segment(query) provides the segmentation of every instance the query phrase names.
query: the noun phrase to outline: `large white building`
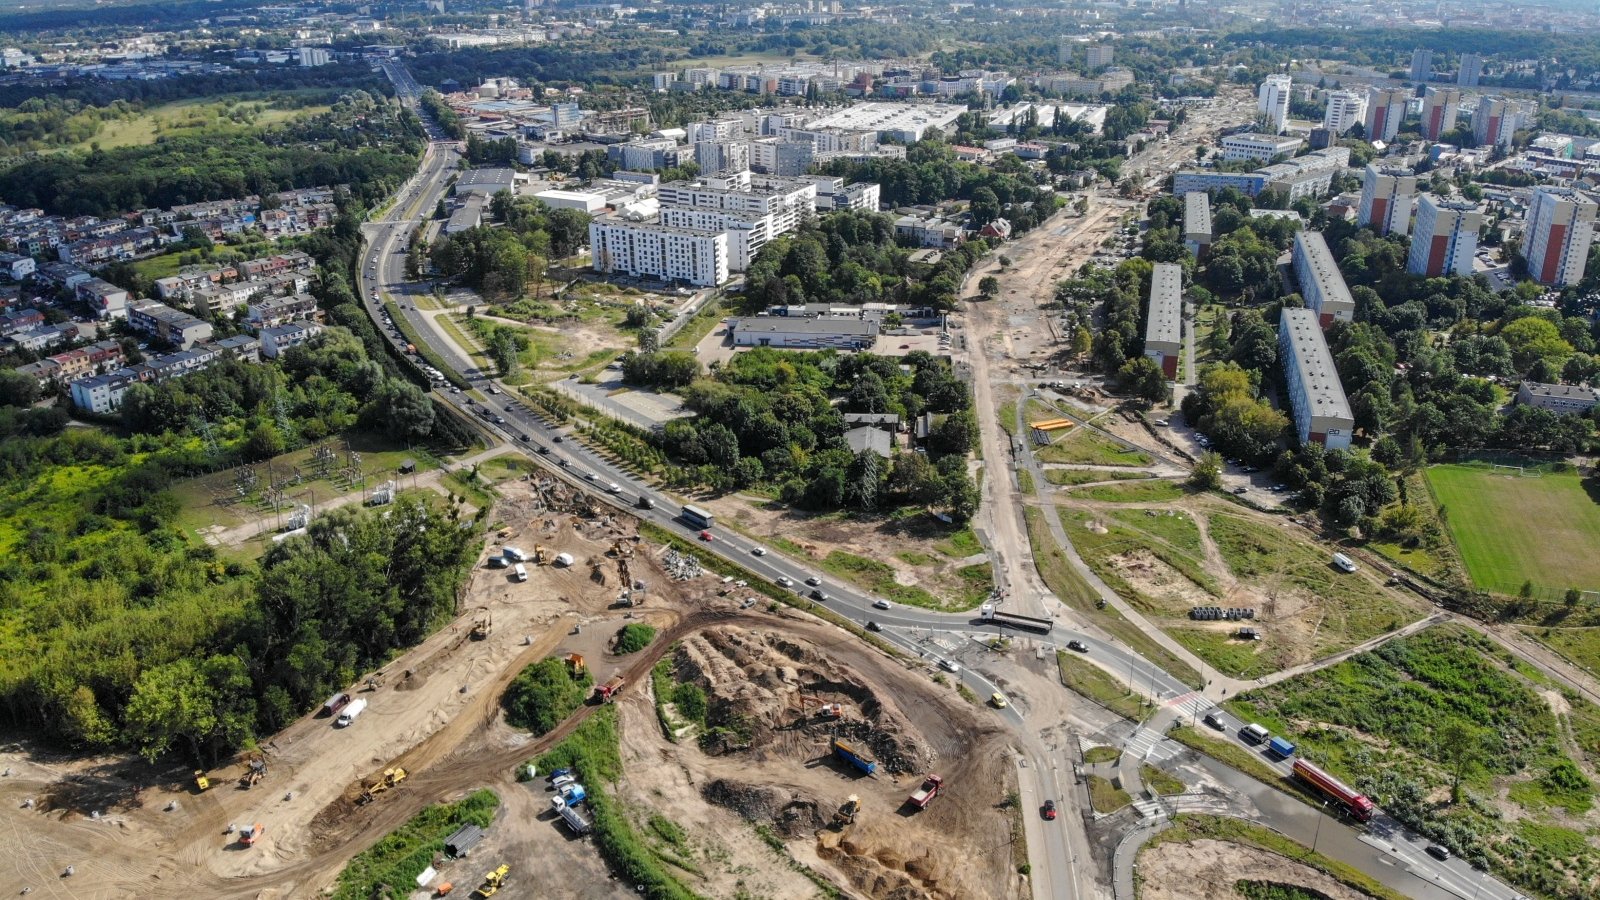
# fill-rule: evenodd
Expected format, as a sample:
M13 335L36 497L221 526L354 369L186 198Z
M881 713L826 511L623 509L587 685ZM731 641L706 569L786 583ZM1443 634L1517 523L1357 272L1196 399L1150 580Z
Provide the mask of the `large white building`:
M650 223L635 223L612 217L594 219L589 227L593 270L605 273L624 273L632 276L684 282L703 287L714 286L726 280L729 274L728 234L723 231L695 230Z
M1465 87L1477 87L1481 77L1483 66L1481 57L1477 54L1463 53L1460 59L1460 64L1457 79L1458 86Z
M963 106L938 103L885 103L873 102L853 105L833 112L807 123L811 129L873 130L881 139L888 138L910 143L920 140L931 127L947 132L967 109Z
M1582 279L1592 238L1597 208L1596 202L1586 195L1570 189L1539 187L1533 193L1524 228L1524 255L1527 260L1530 276L1541 284L1563 286L1573 284Z
M1382 89L1373 87L1368 89L1364 125L1366 140L1374 142L1380 141L1385 142L1393 140L1405 116L1407 103L1410 95L1405 89Z
M1419 200L1407 264L1407 272L1428 277L1451 275L1471 276L1483 214L1471 203L1445 201L1425 193Z
M1144 346L1144 354L1158 365L1167 380L1177 379L1179 361L1182 350L1182 318L1183 308L1182 291L1183 271L1180 265L1160 262L1153 267Z
M1431 49L1416 49L1413 53L1410 70L1410 80L1414 82L1423 83L1427 82L1431 76L1433 55Z
M880 324L877 318L846 316L792 317L788 316L759 316L738 318L732 321L729 330L735 346L764 346L803 349L863 349L871 347L880 332Z
M1265 116L1267 129L1271 134L1281 134L1285 129L1288 118L1291 95L1293 87L1291 77L1287 75L1272 75L1267 77L1258 89L1257 111Z
M1393 167L1379 167L1369 164L1365 170L1357 221L1359 225L1372 228L1379 235L1396 234L1405 235L1408 231L1417 177L1408 169Z
M1279 353L1283 368L1286 389L1290 399L1297 435L1301 444L1318 443L1329 449L1348 449L1354 429L1353 416L1324 334L1313 311L1301 308L1285 308L1281 311L1279 331Z
M1290 156L1304 143L1299 138L1287 138L1251 133L1226 136L1219 141L1224 161L1250 160L1266 163L1279 156Z
M1322 234L1314 231L1301 231L1296 233L1293 248L1293 262L1301 294L1310 310L1314 312L1320 325L1325 327L1336 320L1353 321L1355 305L1347 285L1338 269Z
M1429 141L1439 141L1446 134L1455 129L1461 93L1459 89L1451 87L1428 87L1425 93L1422 114L1422 136Z
M1367 105L1366 97L1354 91L1330 91L1323 119L1323 126L1333 130L1339 134L1344 134L1357 124L1364 121Z

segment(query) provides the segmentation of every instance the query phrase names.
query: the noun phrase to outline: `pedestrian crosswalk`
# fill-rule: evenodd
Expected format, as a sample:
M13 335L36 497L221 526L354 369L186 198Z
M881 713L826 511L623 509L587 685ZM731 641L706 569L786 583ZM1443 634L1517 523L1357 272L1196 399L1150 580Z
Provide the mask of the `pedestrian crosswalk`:
M1153 800L1143 799L1135 799L1133 805L1142 818L1159 818L1167 815L1166 810L1161 803Z
M1178 745L1165 739L1161 732L1141 727L1129 738L1125 746L1125 752L1133 757L1150 761L1163 761L1175 757L1183 749Z

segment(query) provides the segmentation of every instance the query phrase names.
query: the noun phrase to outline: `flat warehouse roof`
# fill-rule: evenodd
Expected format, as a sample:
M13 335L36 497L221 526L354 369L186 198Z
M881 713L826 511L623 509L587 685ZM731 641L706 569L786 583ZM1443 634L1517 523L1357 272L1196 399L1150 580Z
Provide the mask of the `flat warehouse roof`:
M1154 265L1152 277L1145 342L1181 343L1182 293L1182 267L1176 264L1163 263Z

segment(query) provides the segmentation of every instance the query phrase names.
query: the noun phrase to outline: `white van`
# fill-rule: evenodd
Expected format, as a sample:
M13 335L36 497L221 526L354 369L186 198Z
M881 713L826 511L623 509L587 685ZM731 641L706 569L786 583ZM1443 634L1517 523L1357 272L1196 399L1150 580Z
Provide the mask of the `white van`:
M528 579L528 573L525 567L522 563L517 563L513 569L515 580L519 582L526 582Z
M564 552L557 555L554 559L555 565L562 567L570 567L574 562L573 556L569 553Z
M1266 742L1270 737L1270 732L1262 725L1255 723L1251 723L1242 728L1239 735L1245 740L1250 743L1258 745Z
M367 706L367 699L361 698L353 701L346 706L335 722L338 727L346 727L353 723L364 711Z
M503 547L502 554L505 558L514 562L520 562L526 560L527 554L520 548L509 545Z
M1345 555L1341 553L1335 553L1332 558L1334 566L1340 570L1347 573L1353 573L1357 571L1358 567L1355 562Z

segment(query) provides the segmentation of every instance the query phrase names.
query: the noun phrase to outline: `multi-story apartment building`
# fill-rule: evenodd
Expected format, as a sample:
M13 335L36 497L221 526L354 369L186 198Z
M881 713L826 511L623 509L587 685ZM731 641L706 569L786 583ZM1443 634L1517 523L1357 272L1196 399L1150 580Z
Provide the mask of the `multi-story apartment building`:
M1597 208L1596 202L1587 195L1571 189L1541 187L1534 190L1526 218L1523 246L1531 277L1541 284L1560 286L1574 284L1582 279L1592 238Z
M1409 169L1394 167L1379 167L1369 163L1365 170L1357 221L1359 225L1371 228L1380 235L1395 234L1403 235L1408 232L1416 177Z
M1430 278L1453 274L1470 277L1479 231L1483 222L1482 214L1474 204L1448 201L1426 194L1419 199L1407 266L1408 272Z
M1234 161L1247 160L1267 163L1279 156L1290 156L1304 143L1299 138L1288 138L1250 133L1225 136L1219 143L1222 150L1224 161Z
M1482 73L1482 58L1476 54L1465 53L1461 55L1459 69L1457 77L1457 85L1461 87L1474 87L1478 86Z
M1301 231L1296 233L1293 249L1293 262L1301 295L1321 326L1325 327L1336 320L1353 321L1355 305L1347 285L1337 267L1322 234L1314 231Z
M1281 134L1285 129L1288 119L1291 94L1293 89L1291 76L1285 75L1272 75L1267 77L1258 89L1257 111L1265 116L1267 131L1273 134Z
M1183 227L1185 246L1198 260L1203 259L1213 241L1214 233L1208 194L1196 191L1183 194L1185 203Z
M1530 113L1528 107L1523 102L1497 97L1484 97L1479 99L1477 107L1472 116L1473 135L1478 145L1505 150L1511 148L1515 132L1525 124Z
M1113 64L1114 49L1111 45L1103 44L1092 44L1085 48L1086 61L1085 66L1088 71L1093 72L1109 67Z
M1155 362L1168 380L1176 380L1182 347L1182 314L1183 310L1182 287L1183 272L1179 264L1161 263L1154 266L1147 312L1147 325L1145 334L1144 355Z
M1380 141L1387 142L1393 140L1405 115L1409 93L1403 89L1391 89L1369 88L1367 92L1364 126L1365 136L1368 141Z
M1355 125L1364 122L1366 110L1366 96L1355 92L1339 90L1329 92L1322 125L1340 134L1347 132Z
M128 324L131 330L150 337L158 338L185 350L211 339L214 330L210 324L195 317L159 303L147 302L130 307L128 311Z
M1428 49L1417 49L1413 52L1410 69L1410 80L1414 82L1423 83L1427 82L1431 77L1433 52Z
M1459 89L1451 87L1428 87L1425 92L1422 114L1422 136L1429 141L1439 141L1446 134L1455 129L1461 93Z
M1279 337L1279 354L1298 438L1301 444L1318 443L1329 449L1348 449L1354 430L1353 416L1324 334L1314 311L1301 308L1284 308L1280 314Z
M590 244L594 271L608 273L624 273L634 276L684 282L698 286L714 286L726 280L729 274L728 234L724 231L694 230L649 223L634 223L611 217L594 219L590 227Z

